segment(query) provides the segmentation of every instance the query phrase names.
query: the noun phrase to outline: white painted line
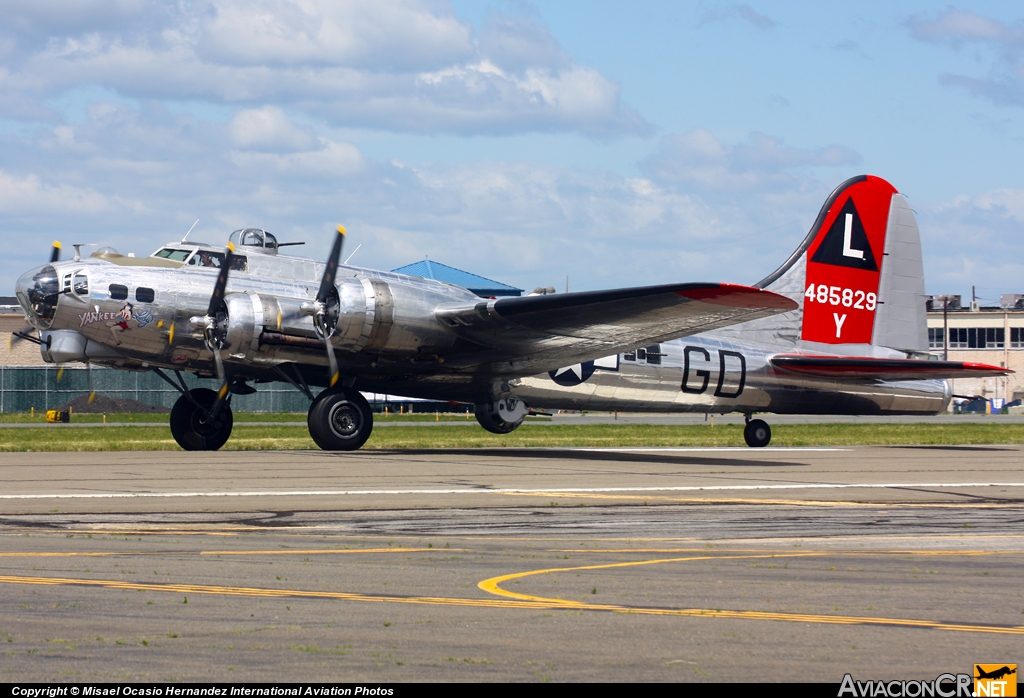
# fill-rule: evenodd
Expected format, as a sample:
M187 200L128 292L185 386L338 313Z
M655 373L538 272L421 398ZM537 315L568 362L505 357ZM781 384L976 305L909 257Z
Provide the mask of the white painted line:
M993 482L989 483L896 483L810 484L698 486L658 487L556 488L520 489L513 488L491 489L482 488L444 489L366 490L264 491L216 492L157 492L0 495L0 500L139 498L239 497L328 496L392 495L531 494L588 493L666 492L745 491L772 490L856 489L861 488L879 489L888 488L969 488L992 487L1024 487L1024 482Z

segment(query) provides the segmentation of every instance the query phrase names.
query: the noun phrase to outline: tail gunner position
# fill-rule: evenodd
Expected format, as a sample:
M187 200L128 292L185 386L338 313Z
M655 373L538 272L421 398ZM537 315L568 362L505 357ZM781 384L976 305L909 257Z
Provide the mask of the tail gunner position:
M748 416L747 443L761 447L770 441L770 428L754 412L837 414L925 414L945 410L951 395L944 378L1009 373L995 366L923 360L926 342L920 245L913 213L885 180L863 175L845 182L829 198L804 242L780 269L754 287L717 283L684 283L547 296L483 300L464 288L442 282L339 264L345 230L340 226L327 263L278 254L280 245L271 233L251 228L233 232L227 248L183 241L166 245L147 258L124 257L108 247L61 263L56 244L50 263L22 275L15 290L30 325L14 337L38 342L45 361L94 363L124 370L153 371L181 392L169 420L175 440L186 450L216 450L228 440L232 429L231 395L252 393L260 383L285 380L311 399L307 423L313 440L325 450L355 450L363 445L372 431L372 413L360 390L474 404L479 423L491 432L508 433L520 425L529 407L642 411L741 412ZM182 371L217 380L218 390L186 388Z

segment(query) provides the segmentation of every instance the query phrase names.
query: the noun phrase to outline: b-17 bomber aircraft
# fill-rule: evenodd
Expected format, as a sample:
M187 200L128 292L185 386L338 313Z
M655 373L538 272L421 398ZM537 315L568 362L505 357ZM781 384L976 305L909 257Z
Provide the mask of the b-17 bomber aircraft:
M487 300L453 284L339 264L345 230L340 226L326 263L279 253L284 244L263 229L248 228L232 233L227 247L182 242L167 244L145 259L121 255L109 247L61 262L57 243L50 262L21 276L15 290L31 327L16 336L39 342L46 362L79 362L156 373L181 392L169 419L173 437L186 450L217 450L232 432L231 395L252 393L260 383L285 380L311 398L307 421L312 439L324 450L358 450L370 436L374 416L360 390L474 404L477 421L488 431L505 434L520 426L530 408L741 413L747 416L746 440L752 447L768 444L771 430L754 412L837 414L923 414L944 411L951 397L945 377L1006 375L1007 369L979 364L923 360L926 343L923 276L917 225L904 199L884 180L866 175L846 181L829 197L806 239L780 269L753 287L721 283L689 283ZM181 371L217 379L220 389L187 389Z

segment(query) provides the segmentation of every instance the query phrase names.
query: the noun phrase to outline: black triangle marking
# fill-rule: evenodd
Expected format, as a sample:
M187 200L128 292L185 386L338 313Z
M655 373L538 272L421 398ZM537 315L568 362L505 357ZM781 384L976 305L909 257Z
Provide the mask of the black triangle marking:
M878 271L878 267L866 235L863 224L852 199L850 196L811 259L812 262L873 271ZM850 220L850 231L849 244L847 244L846 229L848 216Z

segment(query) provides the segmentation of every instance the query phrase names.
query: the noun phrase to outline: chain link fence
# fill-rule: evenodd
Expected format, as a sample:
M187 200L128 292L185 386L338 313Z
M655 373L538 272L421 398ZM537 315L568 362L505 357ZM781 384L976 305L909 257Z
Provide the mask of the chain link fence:
M59 366L15 367L0 366L0 413L29 412L33 407L37 412L56 408L81 395L88 394L88 380L86 367L65 367L58 381ZM136 400L146 404L170 408L181 394L152 372L134 372L103 368L92 368L93 389L98 393L112 398ZM310 400L286 382L258 384L258 392L250 395L233 395L231 404L234 412L307 412ZM198 379L193 374L183 373L188 388L204 387L216 390L218 385L215 379Z

